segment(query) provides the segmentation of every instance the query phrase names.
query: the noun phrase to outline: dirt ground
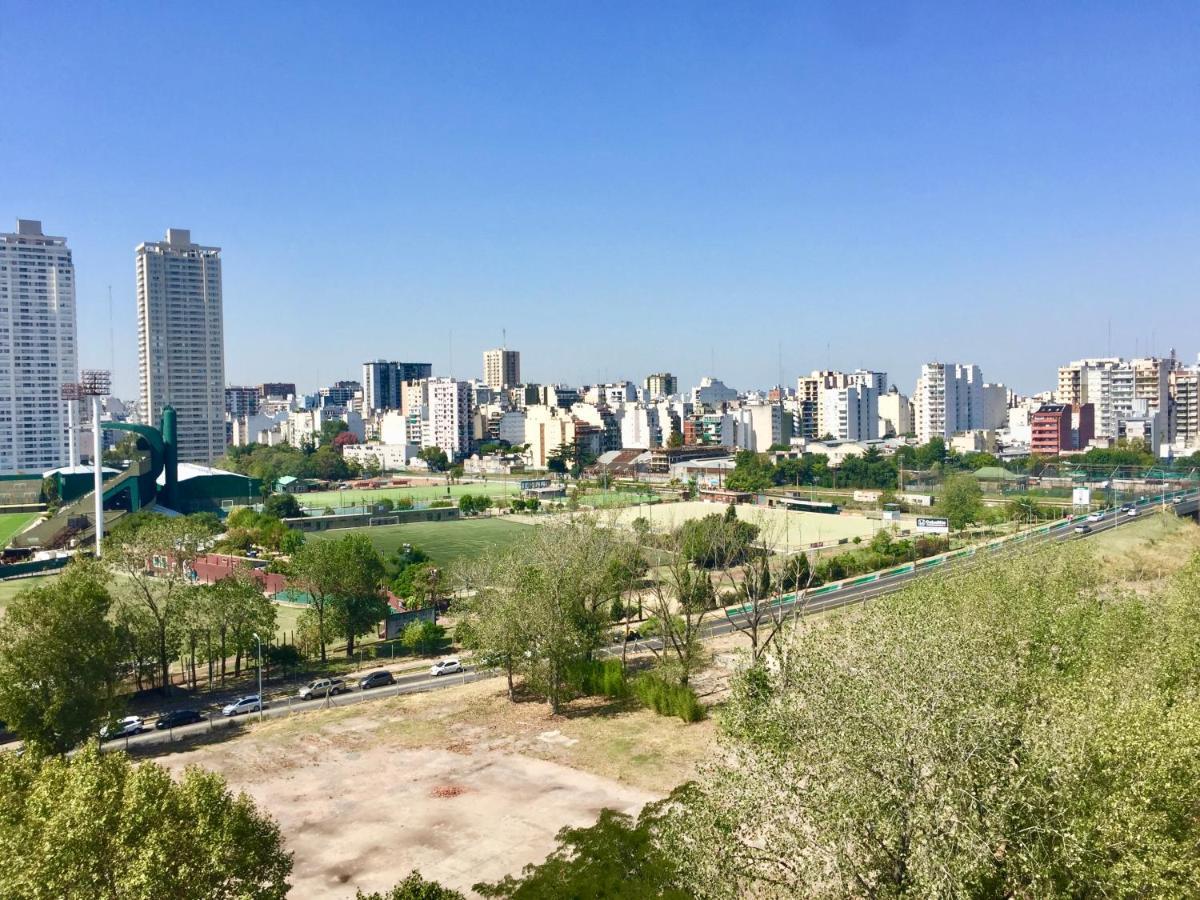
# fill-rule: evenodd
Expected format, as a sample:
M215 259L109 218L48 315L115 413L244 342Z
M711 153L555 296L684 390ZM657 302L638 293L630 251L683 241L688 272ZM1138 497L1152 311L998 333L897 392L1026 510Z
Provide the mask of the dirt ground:
M591 824L605 806L633 814L692 775L713 744L714 722L689 725L623 704L577 700L564 715L552 717L544 703L508 703L499 680L264 723L234 740L183 750L157 760L176 772L193 763L223 774L234 790L243 790L278 820L295 859L292 896L299 898L353 898L356 887L368 892L388 888L416 867L427 877L464 891L480 880L496 880L546 856L556 846L554 836L563 826ZM718 679L708 679L711 697L722 690Z

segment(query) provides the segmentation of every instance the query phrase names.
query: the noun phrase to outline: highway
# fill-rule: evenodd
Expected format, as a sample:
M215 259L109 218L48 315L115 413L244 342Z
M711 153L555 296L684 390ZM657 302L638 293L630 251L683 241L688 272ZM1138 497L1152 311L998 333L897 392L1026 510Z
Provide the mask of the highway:
M1107 511L1101 521L1087 521L1088 533L1075 532L1075 527L1087 519L1082 516L1049 525L1035 526L1021 539L981 545L876 573L845 579L841 582L805 592L798 604L794 594L784 595L776 605L784 616L817 614L901 590L912 579L934 572L957 568L1028 547L1055 542L1085 539L1133 523L1164 505L1182 515L1196 515L1200 504L1200 491L1183 492L1180 503L1162 503L1159 498L1146 498L1136 503L1140 515L1131 517L1122 511ZM393 685L362 691L356 687L359 676L345 678L351 692L326 699L300 700L294 692L271 695L260 717L270 719L332 707L342 707L404 694L443 689L497 676L498 671L465 666L462 673L433 677L426 672L399 676ZM144 749L258 721L258 712L226 718L217 710L204 722L163 731L154 730L105 742L105 749ZM701 631L704 639L725 635L747 626L747 616L733 608L713 612ZM630 651L659 650L663 645L656 639L630 641ZM620 656L620 643L597 651L599 656Z

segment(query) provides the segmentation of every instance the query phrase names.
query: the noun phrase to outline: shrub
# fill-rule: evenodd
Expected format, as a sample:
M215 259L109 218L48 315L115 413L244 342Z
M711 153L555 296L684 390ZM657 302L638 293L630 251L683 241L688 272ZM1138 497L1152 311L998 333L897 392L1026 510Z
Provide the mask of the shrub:
M568 675L568 681L579 694L586 696L603 696L612 699L622 699L631 695L630 686L620 660L609 659L607 660L582 660L573 665Z
M697 722L704 718L704 710L695 692L690 686L670 682L655 674L645 674L632 681L633 692L642 703L651 708L660 715L677 716L687 723Z

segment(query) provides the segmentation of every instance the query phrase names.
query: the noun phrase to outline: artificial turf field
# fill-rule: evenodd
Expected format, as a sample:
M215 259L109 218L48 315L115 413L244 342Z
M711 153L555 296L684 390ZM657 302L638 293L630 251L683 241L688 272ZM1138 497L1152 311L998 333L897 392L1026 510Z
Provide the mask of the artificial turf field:
M22 512L24 513L10 513L0 514L0 548L5 547L13 536L29 522L38 516L38 513Z
M406 497L416 501L429 501L441 499L451 499L455 501L463 495L485 495L496 498L521 496L516 482L490 481L484 482L449 485L449 495L445 484L424 485L408 487L392 487L376 489L349 489L342 491L331 491L303 493L295 495L301 506L318 510L328 507L336 508L376 503L389 499L394 502Z
M335 539L351 533L365 534L385 557L390 556L404 544L409 543L421 550L440 565L450 565L460 559L477 555L491 548L506 547L522 539L534 525L520 524L500 518L484 518L437 522L422 522L348 529L338 529L307 534L307 540Z

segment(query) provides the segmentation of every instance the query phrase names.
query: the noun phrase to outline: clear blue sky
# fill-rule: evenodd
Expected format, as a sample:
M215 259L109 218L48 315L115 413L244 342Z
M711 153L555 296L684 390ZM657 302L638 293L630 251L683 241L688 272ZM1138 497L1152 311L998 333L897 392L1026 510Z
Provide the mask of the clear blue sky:
M507 332L528 380L586 382L671 370L689 384L710 370L739 389L778 381L780 345L785 378L827 366L882 368L907 391L925 359L979 362L986 377L1029 391L1052 387L1058 363L1107 351L1110 318L1114 354L1174 347L1194 361L1200 340L1200 4L1103 2L1003 4L495 3L140 3L69 4L0 0L0 45L5 87L0 122L0 228L19 216L43 219L48 233L67 235L76 255L82 364L109 365L107 286L114 292L116 390L136 395L134 246L177 226L222 249L228 381L295 380L304 388L359 374L359 363L374 356L430 361L455 375L481 375L480 353Z

